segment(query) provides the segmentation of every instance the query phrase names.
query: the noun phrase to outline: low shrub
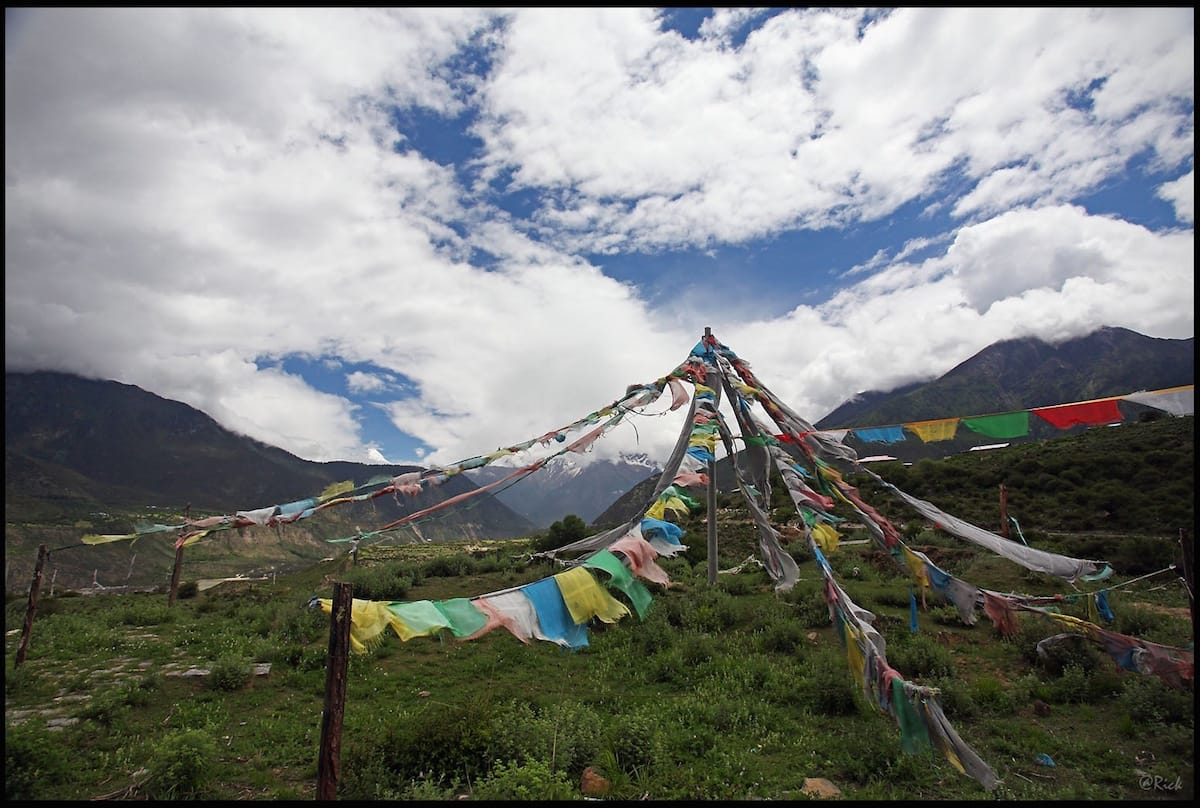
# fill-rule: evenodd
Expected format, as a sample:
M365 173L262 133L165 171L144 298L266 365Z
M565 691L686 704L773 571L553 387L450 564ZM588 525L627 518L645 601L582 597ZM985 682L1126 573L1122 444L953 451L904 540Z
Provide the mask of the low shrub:
M828 605L820 591L812 591L804 592L798 590L785 596L784 601L795 605L795 615L798 622L802 627L810 629L817 628L828 628L832 623Z
M426 703L423 709L413 715L403 716L387 729L378 742L378 749L361 751L358 759L368 761L375 757L380 768L387 773L390 781L404 782L420 779L430 773L452 773L463 776L469 782L483 775L488 767L489 727L493 724L494 707L483 697L459 706Z
M208 683L211 689L228 692L239 690L249 682L252 674L250 661L244 657L233 655L227 655L216 660L211 667Z
M975 689L968 683L956 677L944 677L931 680L930 685L938 690L938 700L948 718L957 721L973 719L979 715L981 708L974 698Z
M498 762L487 776L476 782L471 799L487 801L534 801L579 799L579 795L571 780L565 772L552 769L545 761L531 760L523 764L512 762Z
M32 722L13 724L6 722L5 733L5 796L7 801L46 799L53 787L63 779L73 766L74 752L65 745L62 734L53 734L46 729L44 722Z
M89 700L82 703L77 713L80 718L93 722L107 728L111 728L123 716L130 710L130 688L123 686L113 686L98 692Z
M658 723L658 718L652 710L638 710L630 713L618 714L608 726L605 739L606 748L612 755L616 765L623 771L629 773L652 766L663 757L663 744Z
M1122 608L1116 616L1115 629L1118 633L1139 637L1148 637L1161 627L1165 620L1164 616L1160 613L1147 608L1132 605Z
M167 736L159 742L149 768L148 776L141 789L151 800L169 800L200 799L205 796L207 786L215 776L215 765L218 755L217 744L209 733L199 730L184 730Z
M1124 689L1119 698L1127 710L1131 719L1138 724L1149 725L1162 725L1183 723L1194 724L1194 694L1171 688L1155 676L1131 673L1126 676Z
M778 622L769 626L761 636L761 647L765 652L789 655L794 654L803 647L805 640L805 633L803 628L795 622Z
M407 569L396 563L377 566L361 566L352 568L345 576L346 582L351 584L354 598L366 600L396 601L405 599L410 588L413 584L413 580Z
M1014 705L1014 698L1013 689L992 676L979 676L971 685L969 689L971 700L981 709L996 713L1010 713ZM951 678L944 681L956 681Z
M926 634L897 634L894 642L889 643L887 654L889 662L904 678L909 679L917 677L948 677L954 674L954 665L949 651Z
M810 711L815 714L831 716L842 716L854 714L858 709L856 698L857 687L842 655L823 653L816 656L806 667L805 676L797 685L804 695L804 700Z

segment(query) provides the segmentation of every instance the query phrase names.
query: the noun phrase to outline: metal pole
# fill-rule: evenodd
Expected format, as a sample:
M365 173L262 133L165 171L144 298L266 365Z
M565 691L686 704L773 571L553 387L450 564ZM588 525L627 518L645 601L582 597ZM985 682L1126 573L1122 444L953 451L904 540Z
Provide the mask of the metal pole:
M352 606L352 588L350 583L335 583L331 606L331 620L328 650L325 704L322 720L321 744L319 756L317 800L335 800L340 772L340 753L346 691Z

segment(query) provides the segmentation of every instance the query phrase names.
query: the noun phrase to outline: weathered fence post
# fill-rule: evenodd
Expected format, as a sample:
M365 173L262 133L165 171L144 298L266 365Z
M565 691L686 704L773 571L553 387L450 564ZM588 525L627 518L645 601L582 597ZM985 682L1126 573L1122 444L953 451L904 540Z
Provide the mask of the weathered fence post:
M15 661L15 666L20 666L25 661L33 623L36 611L45 561L48 554L46 544L39 545L38 556L28 598L28 604L21 637Z
M1005 485L1002 482L999 486L1000 494L1000 504L1001 534L1004 539L1010 539L1009 528L1009 521L1007 511L1007 498Z
M332 601L330 633L328 649L325 703L322 719L321 742L318 766L317 800L335 800L340 776L340 752L347 678L352 608L352 586L348 583L335 583Z
M175 603L181 575L182 558L184 549L182 539L177 540L175 558L170 586L169 599L169 607L173 607Z

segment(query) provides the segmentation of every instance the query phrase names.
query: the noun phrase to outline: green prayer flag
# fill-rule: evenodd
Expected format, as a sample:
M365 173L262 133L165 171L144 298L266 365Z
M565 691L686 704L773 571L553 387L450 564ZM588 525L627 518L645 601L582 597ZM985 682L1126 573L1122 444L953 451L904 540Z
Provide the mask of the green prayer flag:
M614 555L611 551L604 549L582 562L584 566L602 570L610 574L610 584L623 592L629 597L640 619L643 619L652 599L651 595L644 585L636 579L622 561Z
M961 423L973 431L991 438L1010 438L1021 437L1029 434L1029 411L1022 411L1003 414L962 418Z

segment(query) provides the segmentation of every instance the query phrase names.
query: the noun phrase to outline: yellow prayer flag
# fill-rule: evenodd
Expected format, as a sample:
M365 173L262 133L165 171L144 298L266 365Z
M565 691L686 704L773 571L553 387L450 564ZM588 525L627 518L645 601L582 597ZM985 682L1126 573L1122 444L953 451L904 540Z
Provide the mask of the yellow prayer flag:
M948 418L907 423L903 425L912 431L925 443L949 440L954 438L959 420L958 418Z
M354 490L354 484L352 480L347 480L330 484L327 488L322 491L318 498L320 500L327 500Z
M823 523L813 524L812 531L813 538L824 554L829 555L835 551L842 535L830 525Z
M573 621L578 625L585 623L594 616L608 623L612 623L630 614L629 609L606 592L585 567L580 566L553 576Z

